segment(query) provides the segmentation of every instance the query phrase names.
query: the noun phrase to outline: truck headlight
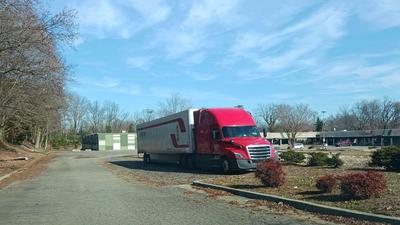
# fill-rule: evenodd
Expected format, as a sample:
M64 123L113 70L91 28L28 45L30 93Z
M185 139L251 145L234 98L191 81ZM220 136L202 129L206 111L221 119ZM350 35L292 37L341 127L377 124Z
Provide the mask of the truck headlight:
M244 156L242 154L234 152L235 158L240 159L244 159Z

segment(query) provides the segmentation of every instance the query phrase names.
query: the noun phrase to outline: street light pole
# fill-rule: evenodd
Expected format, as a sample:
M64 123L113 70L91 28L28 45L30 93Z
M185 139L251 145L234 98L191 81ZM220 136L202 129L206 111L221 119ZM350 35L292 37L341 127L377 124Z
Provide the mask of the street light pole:
M324 109L322 112L321 110L322 116L322 126L321 130L322 134L322 149L326 148L325 147L325 139L324 130L325 124L324 119L324 115L326 112Z

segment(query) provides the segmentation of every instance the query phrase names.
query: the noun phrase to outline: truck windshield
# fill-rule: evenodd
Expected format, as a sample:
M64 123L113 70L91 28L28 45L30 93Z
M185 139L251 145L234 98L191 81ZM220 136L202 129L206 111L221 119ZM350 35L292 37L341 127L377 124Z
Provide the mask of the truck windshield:
M238 137L260 137L260 134L256 126L236 126L234 127L224 127L222 128L223 134L225 138Z

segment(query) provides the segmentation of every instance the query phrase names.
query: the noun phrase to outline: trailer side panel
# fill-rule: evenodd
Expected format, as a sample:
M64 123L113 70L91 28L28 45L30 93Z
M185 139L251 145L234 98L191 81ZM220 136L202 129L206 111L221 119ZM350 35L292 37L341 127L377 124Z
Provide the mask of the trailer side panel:
M194 144L192 130L194 125L193 112L196 109L190 109L175 114L145 123L137 125L137 131L138 151L139 153L162 154L169 154L192 153L194 152Z

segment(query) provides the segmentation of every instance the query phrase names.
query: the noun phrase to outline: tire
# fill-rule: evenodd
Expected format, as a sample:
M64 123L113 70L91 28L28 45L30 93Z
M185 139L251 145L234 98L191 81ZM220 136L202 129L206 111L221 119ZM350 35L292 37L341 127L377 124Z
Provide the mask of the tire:
M232 172L232 168L230 163L228 159L226 157L222 157L221 159L220 166L220 171L224 174L230 174Z
M145 164L150 164L151 162L151 158L149 154L145 153L144 156L144 158L143 159Z

